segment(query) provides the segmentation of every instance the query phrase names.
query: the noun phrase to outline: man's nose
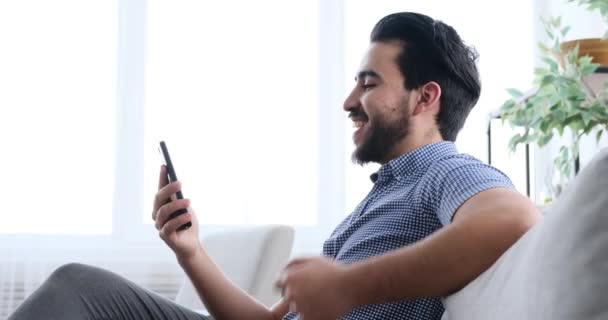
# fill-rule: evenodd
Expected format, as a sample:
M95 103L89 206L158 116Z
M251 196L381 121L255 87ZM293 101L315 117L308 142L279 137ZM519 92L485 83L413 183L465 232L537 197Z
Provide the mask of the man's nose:
M358 91L355 89L349 94L344 101L343 106L343 110L348 112L349 111L356 108L360 107L360 101L359 96L356 91Z

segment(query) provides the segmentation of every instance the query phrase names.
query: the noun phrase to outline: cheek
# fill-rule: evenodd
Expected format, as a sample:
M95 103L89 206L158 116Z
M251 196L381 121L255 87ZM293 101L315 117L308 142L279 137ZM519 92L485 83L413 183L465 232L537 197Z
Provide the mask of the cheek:
M363 97L362 96L361 101L364 111L369 114L368 115L371 113L376 113L380 111L381 111L383 105L385 105L382 98L382 95L377 93L377 91L374 91L367 94Z
M381 88L377 88L365 94L361 99L363 105L366 109L378 111L389 114L401 112L404 104L403 97L402 95L397 95L394 91L390 90L384 90Z

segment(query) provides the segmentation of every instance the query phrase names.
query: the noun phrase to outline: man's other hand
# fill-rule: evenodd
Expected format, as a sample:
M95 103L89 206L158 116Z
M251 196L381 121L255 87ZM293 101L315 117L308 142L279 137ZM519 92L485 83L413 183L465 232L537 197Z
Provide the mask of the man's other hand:
M282 291L283 297L289 305L290 312L297 312L302 320L334 320L350 311L356 305L353 290L356 286L355 282L349 279L348 266L337 263L327 258L320 257L302 258L292 260L285 268L277 281L276 286Z

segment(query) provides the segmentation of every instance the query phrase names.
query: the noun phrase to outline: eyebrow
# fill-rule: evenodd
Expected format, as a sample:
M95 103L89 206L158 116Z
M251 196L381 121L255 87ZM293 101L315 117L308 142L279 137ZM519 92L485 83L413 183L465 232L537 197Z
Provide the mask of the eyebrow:
M358 81L358 79L362 79L368 77L381 78L379 74L374 71L370 70L360 70L355 77L355 81Z

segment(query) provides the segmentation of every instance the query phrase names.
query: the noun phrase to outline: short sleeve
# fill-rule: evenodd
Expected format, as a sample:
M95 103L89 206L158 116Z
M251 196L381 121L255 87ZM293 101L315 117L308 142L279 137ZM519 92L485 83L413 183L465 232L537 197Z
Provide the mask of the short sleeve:
M452 220L455 213L462 204L475 195L483 191L494 188L504 188L513 189L514 187L510 179L501 171L476 159L457 159L455 160L449 160L439 165L440 169L431 183L434 184L433 189L434 207L437 216L443 225L448 225Z

